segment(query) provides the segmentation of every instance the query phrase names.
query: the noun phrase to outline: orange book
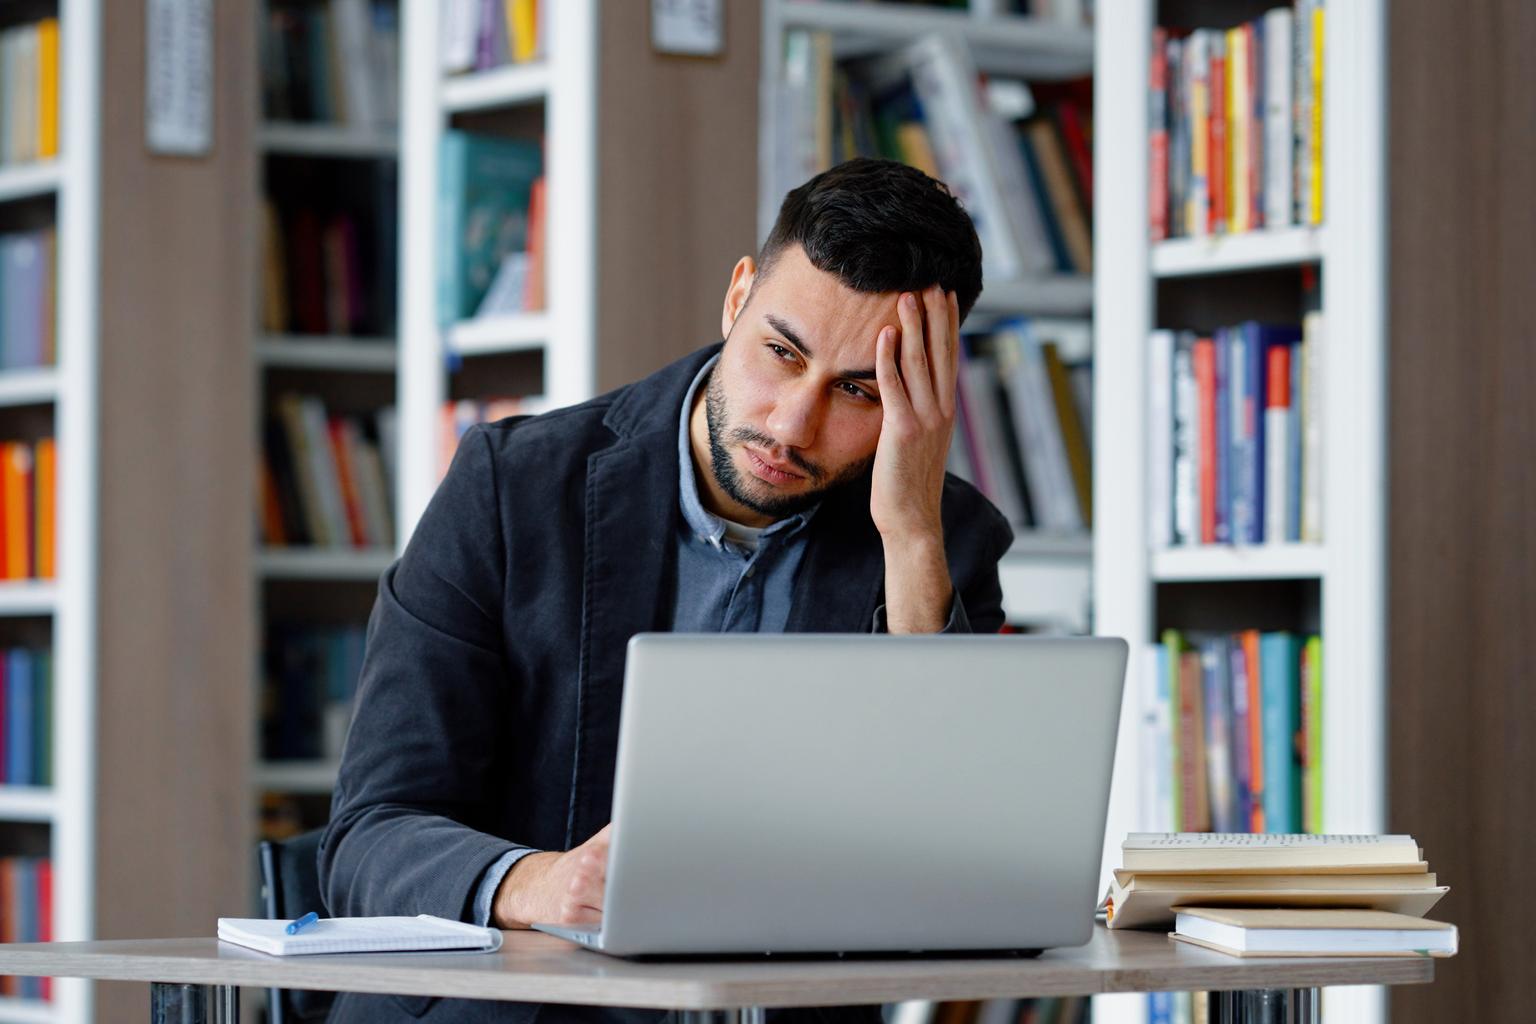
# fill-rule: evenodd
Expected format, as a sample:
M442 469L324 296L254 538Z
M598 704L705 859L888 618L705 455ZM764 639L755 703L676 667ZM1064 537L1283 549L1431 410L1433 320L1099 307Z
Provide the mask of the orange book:
M59 151L59 22L54 17L40 21L37 26L38 40L38 130L37 155L41 159L57 156Z
M23 442L8 442L3 447L3 463L0 467L0 493L3 493L4 513L5 579L29 579L33 574L32 554L33 532L33 458L30 445Z
M6 857L0 860L0 942L11 943L18 941L16 925L17 916L13 911L17 904L17 892L15 870L15 857ZM18 977L10 975L0 978L0 995L15 996L19 994Z
M364 522L356 481L356 476L346 439L347 426L340 417L332 417L327 427L351 541L355 547L367 547L370 541Z
M1260 646L1260 634L1258 630L1246 630L1239 635L1247 666L1246 677L1248 691L1249 727L1250 831L1260 833L1265 832L1263 756L1263 727Z
M546 230L547 212L546 179L542 175L532 182L528 216L528 269L523 300L523 309L529 311L546 309Z
M264 453L260 460L258 485L260 498L260 511L264 544L286 547L287 541L283 526L281 508L274 475L272 471L269 457Z
M43 438L36 445L34 482L35 494L36 576L41 579L53 579L56 574L56 520L57 456L55 439Z

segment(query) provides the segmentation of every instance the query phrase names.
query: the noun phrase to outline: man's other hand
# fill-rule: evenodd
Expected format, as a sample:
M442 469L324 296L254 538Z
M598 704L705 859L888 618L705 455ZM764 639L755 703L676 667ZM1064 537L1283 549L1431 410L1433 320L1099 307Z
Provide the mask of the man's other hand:
M526 929L535 924L552 924L570 927L589 926L596 929L601 923L611 825L606 826L585 843L567 852L543 852L526 855L516 863L503 879L495 894L491 923L495 927L506 929Z

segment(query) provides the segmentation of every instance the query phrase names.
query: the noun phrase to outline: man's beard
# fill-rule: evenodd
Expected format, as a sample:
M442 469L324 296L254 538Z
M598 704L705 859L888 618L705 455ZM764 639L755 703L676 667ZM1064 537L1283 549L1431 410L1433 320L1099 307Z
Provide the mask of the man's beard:
M729 428L723 385L717 372L711 372L706 389L706 417L711 457L711 469L716 482L724 493L738 504L759 514L776 520L795 515L817 504L830 492L866 474L872 466L873 455L852 464L830 478L824 469L789 448L783 449L785 458L807 476L813 486L808 490L794 495L775 495L761 490L767 486L743 479L732 459L726 443L755 444L769 452L779 451L780 446L773 438L746 427Z

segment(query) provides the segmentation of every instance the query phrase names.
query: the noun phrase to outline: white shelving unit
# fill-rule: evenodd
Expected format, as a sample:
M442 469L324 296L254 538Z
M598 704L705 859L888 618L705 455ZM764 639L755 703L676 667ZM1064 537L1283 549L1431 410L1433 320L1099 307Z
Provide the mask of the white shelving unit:
M1385 3L1381 0L1327 4L1324 113L1325 227L1287 229L1234 237L1149 243L1147 185L1150 52L1155 0L1130 0L1098 24L1096 67L1096 330L1094 592L1098 633L1125 637L1137 652L1155 636L1159 583L1204 581L1216 589L1233 581L1316 579L1324 645L1324 825L1329 832L1374 833L1385 830L1385 457L1386 276L1384 171ZM1151 551L1147 543L1146 338L1156 324L1156 280L1309 264L1320 264L1325 328L1322 344L1324 539L1321 545ZM1106 871L1119 864L1119 841L1138 826L1138 657L1132 656L1125 694L1103 862ZM1325 1019L1368 1022L1384 1020L1385 1000L1379 988L1326 989ZM1145 1020L1145 997L1096 997L1095 1021L1115 1024Z
M405 543L438 483L438 411L449 394L449 364L517 352L542 352L543 393L553 407L571 404L592 396L596 378L596 201L598 0L547 0L541 5L546 55L539 62L444 78L439 70L439 5L433 0L402 0L402 143L400 437L400 461L397 522L400 544ZM438 322L437 297L439 142L452 116L542 106L548 203L546 308L542 312L459 322L444 329Z
M100 0L58 0L56 10L60 23L60 156L40 164L0 169L0 204L49 196L55 201L57 242L57 368L8 372L0 376L0 406L51 406L60 455L56 531L59 570L56 580L0 584L0 617L51 617L54 658L53 784L50 788L0 786L0 822L47 825L54 875L53 936L62 941L91 939L95 928L96 734L96 669L98 397L97 319L100 151ZM0 997L0 1022L81 1022L92 1016L92 989L84 980L55 979L51 1003Z
M760 111L758 241L768 236L783 197L775 183L776 126L780 123L778 104L784 69L785 33L801 29L831 33L833 55L839 59L867 55L940 32L965 38L981 71L1043 80L1087 76L1094 70L1094 30L996 11L996 4L974 1L968 11L928 9L894 4L764 0ZM1000 567L1005 611L1010 621L1024 622L1053 631L1084 632L1090 628L1092 543L1086 536L1064 538L1027 534L1020 537ZM971 322L1003 316L1090 316L1093 306L1093 280L1087 275L1052 275L1016 281L988 283L971 314Z

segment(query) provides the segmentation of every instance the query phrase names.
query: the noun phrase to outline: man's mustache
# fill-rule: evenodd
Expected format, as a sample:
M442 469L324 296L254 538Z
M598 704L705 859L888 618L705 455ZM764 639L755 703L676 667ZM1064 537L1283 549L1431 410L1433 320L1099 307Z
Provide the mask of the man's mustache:
M749 427L736 427L730 433L730 440L737 442L754 444L767 449L771 452L783 450L785 458L808 475L814 483L820 483L825 475L822 469L802 456L792 448L780 445L776 440Z

